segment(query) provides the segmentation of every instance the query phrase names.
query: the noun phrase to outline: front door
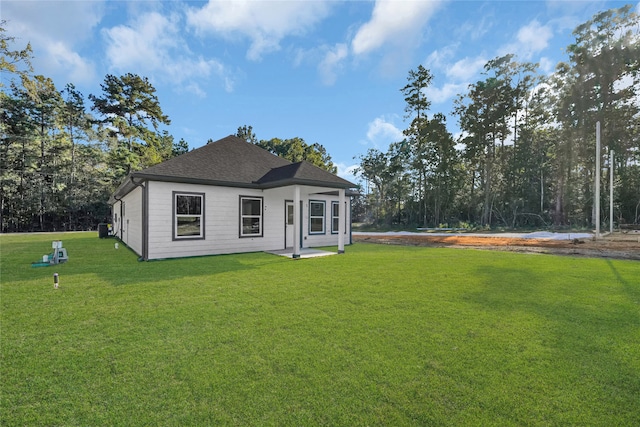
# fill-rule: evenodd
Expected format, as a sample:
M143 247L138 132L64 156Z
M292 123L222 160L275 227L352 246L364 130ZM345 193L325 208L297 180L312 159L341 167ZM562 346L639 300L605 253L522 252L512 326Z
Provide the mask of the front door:
M293 202L287 201L285 205L285 248L293 248L294 234L294 206Z

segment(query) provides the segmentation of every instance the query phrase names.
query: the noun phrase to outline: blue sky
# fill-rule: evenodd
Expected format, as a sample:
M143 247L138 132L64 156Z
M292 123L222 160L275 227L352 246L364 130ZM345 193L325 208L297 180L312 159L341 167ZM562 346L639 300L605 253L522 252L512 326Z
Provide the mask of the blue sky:
M17 38L16 48L32 42L35 72L52 78L60 90L69 81L85 94L99 94L105 74L121 75L129 72L148 77L156 89L161 106L172 122L167 130L178 140L183 137L193 149L236 132L239 126L252 125L258 139L302 137L307 143L322 143L338 167L340 175L349 179L358 157L372 147L385 151L391 142L402 140L402 130L407 127L401 89L407 82L408 72L421 64L430 69L435 78L427 94L432 102L431 113L441 112L447 115L449 131L456 132L456 117L451 114L453 99L479 78L485 62L505 53L515 53L520 61L538 62L542 73L551 73L558 62L567 60L565 49L572 41L572 30L600 11L629 3L613 1L370 1L167 1L23 1L1 0L0 9L8 34ZM640 3L632 3L639 12Z

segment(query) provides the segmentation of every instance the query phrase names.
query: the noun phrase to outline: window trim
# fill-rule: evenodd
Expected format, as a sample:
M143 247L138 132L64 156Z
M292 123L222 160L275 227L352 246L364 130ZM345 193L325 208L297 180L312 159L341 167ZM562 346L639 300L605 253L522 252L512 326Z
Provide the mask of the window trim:
M295 224L295 205L293 201L291 200L285 200L285 226L294 226ZM289 223L289 216L288 207L290 206L292 207L291 218L291 223Z
M322 235L326 234L326 200L309 200L309 209L308 213L309 223L309 235ZM312 216L312 210L311 205L314 203L322 204L323 208L323 213L321 217L322 219L322 231L312 231L312 218L320 218L320 216Z
M172 240L175 241L201 240L205 240L205 193L182 191L172 191ZM183 216L200 216L200 235L195 236L191 235L187 236L178 236L177 233L178 230L177 223L178 216L176 206L177 196L193 196L202 198L200 207L201 211L199 215L180 215Z
M239 238L255 238L264 236L264 197L260 196L255 196L239 195ZM260 201L260 216L252 215L243 215L242 209L243 205L243 200L247 200L247 199ZM259 229L259 233L255 234L243 234L243 220L245 217L250 218L254 218L258 217L260 221Z
M331 234L339 234L339 201L332 201L331 204ZM338 214L334 216L334 206L338 206ZM338 228L334 230L334 221L338 219Z

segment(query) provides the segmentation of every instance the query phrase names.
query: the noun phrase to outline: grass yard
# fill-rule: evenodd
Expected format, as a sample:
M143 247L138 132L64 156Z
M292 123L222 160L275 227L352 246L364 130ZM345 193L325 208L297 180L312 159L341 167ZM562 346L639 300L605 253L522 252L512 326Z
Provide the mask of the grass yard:
M0 426L192 425L327 426L380 425L542 425L640 426L640 262L482 251L355 244L344 255L295 261L262 253L142 262L126 248L114 249L114 239L98 239L97 233L1 235L0 336ZM62 239L71 261L58 267L32 268L30 262L42 259L55 239ZM53 288L53 272L60 273L60 289Z

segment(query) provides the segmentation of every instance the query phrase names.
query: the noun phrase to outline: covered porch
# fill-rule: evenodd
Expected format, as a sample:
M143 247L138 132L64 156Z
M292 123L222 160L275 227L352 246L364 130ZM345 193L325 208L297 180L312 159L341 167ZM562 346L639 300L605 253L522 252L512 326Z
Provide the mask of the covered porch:
M344 253L345 247L345 238L346 226L345 221L347 212L345 203L346 197L345 188L317 187L301 185L293 185L291 197L285 207L289 210L286 221L290 228L285 227L285 252L292 258L310 257L331 255L337 253L316 250L306 247L305 240L312 237L313 230L316 225L322 228L315 234L322 236L334 234L332 228L333 213L333 204L325 201L313 201L314 196L338 196L337 206L337 233L333 235L337 237L338 254ZM322 211L320 218L313 218L311 204L319 204ZM303 232L304 217L309 217L306 225L307 233ZM307 203L306 211L303 215L303 203ZM316 242L315 246L324 246L323 243ZM315 219L320 219L320 222L311 222ZM291 239L287 240L286 235L290 235ZM309 241L310 246L314 246L314 244Z

